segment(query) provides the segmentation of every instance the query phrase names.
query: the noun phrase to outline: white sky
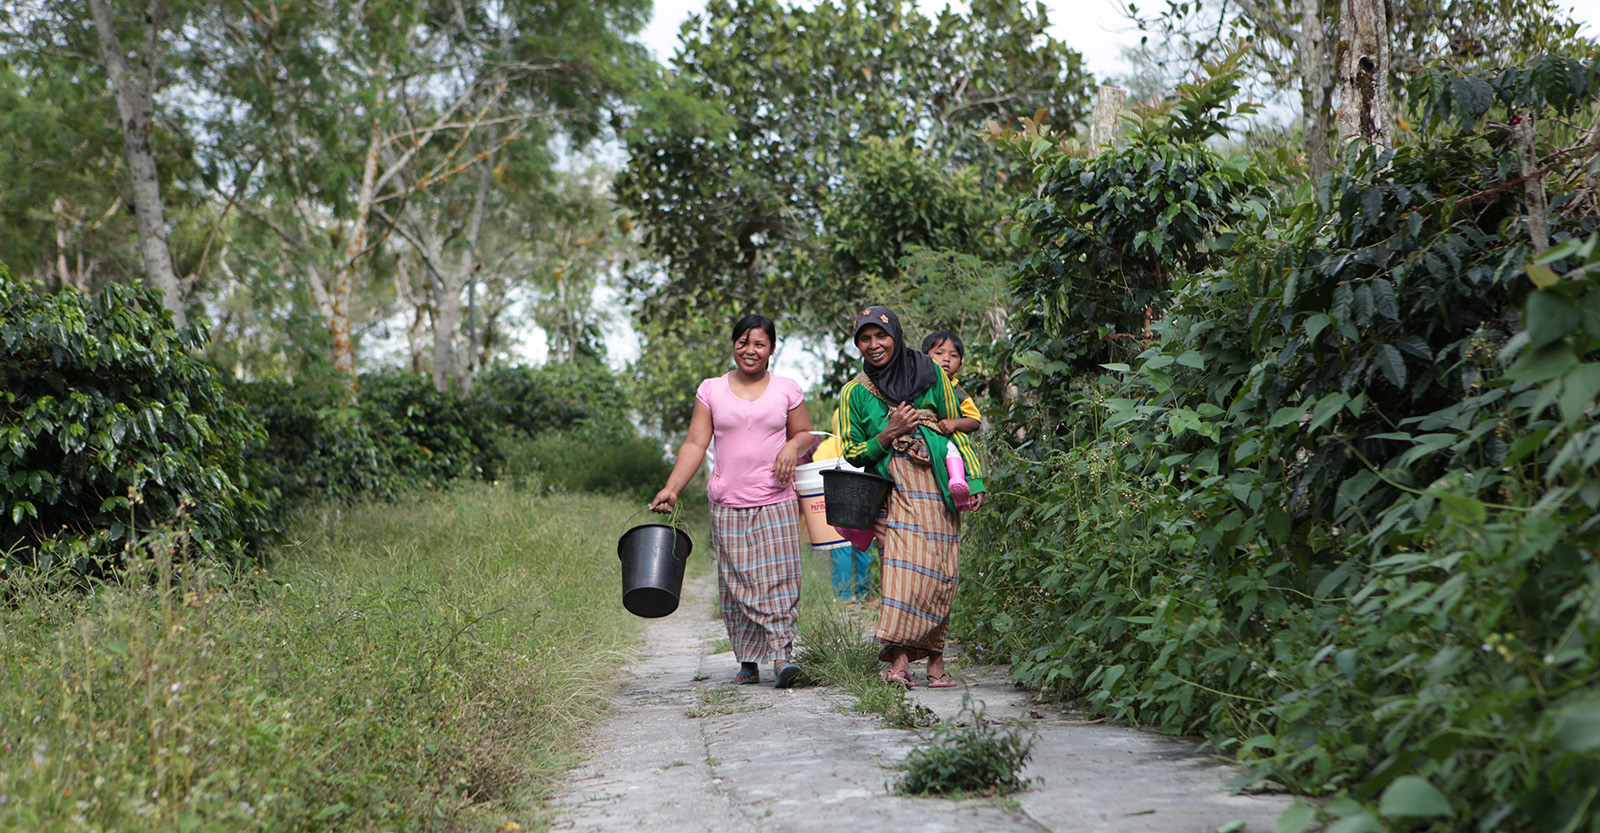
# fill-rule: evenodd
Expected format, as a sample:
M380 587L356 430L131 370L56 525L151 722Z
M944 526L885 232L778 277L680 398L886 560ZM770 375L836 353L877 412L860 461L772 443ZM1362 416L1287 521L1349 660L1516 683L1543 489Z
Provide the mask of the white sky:
M1052 24L1050 34L1082 54L1088 70L1099 79L1126 74L1130 68L1121 61L1121 49L1139 44L1140 33L1124 15L1128 0L1043 0ZM704 8L705 0L655 0L655 15L643 35L643 41L663 64L668 62L676 49L679 25L690 15ZM1590 24L1583 33L1592 37L1600 36L1600 0L1566 0L1562 5L1574 10L1574 17ZM942 0L917 0L927 13L934 13L948 5L964 9L964 2L947 3ZM1146 15L1165 5L1161 0L1135 0Z

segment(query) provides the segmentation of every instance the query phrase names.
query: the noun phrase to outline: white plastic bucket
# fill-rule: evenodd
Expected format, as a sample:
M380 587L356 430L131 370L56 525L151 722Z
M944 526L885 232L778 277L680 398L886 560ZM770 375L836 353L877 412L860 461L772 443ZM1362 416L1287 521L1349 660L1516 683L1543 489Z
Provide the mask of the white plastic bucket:
M827 524L821 472L826 469L838 468L851 471L862 471L840 458L835 458L796 466L795 477L795 486L808 535L812 543L813 550L820 553L840 547L850 546L849 542L832 526Z

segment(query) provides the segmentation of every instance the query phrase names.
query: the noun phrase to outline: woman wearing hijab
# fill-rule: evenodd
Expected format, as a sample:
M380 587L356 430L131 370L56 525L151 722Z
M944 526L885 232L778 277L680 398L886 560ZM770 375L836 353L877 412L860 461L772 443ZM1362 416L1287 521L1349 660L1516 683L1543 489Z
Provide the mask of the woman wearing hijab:
M762 315L748 315L735 324L732 331L734 370L700 383L688 433L665 487L652 499L650 508L659 513L671 512L680 493L701 466L708 447L715 440L715 456L707 490L711 505L711 546L718 565L719 592L725 626L741 669L734 675L734 683L751 684L760 682L759 662L772 661L775 687L788 688L800 674L800 668L791 662L801 582L800 516L793 484L796 459L816 442L799 383L768 371L776 339L774 321Z
M845 418L844 454L848 462L896 481L876 526L882 546L882 605L875 630L881 660L890 663L883 680L912 689L909 663L926 658L929 687L953 687L943 656L950 612L959 576L960 520L948 486L949 474L942 462L949 444L954 443L965 464L970 495L965 509L977 509L983 504L983 472L969 436L959 433L948 436L938 433L938 420L960 417L960 402L947 376L927 355L906 347L898 316L883 306L871 306L856 315L853 339L863 358L864 370L842 388L840 399Z

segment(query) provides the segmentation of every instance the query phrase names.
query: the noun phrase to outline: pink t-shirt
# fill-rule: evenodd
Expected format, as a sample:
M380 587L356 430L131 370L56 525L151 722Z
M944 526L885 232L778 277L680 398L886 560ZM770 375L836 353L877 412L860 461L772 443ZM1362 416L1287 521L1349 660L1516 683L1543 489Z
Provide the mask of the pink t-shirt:
M714 442L713 470L708 485L708 498L718 505L743 508L769 505L797 498L791 484L777 484L773 471L775 459L788 439L787 426L788 412L803 403L803 394L799 384L789 378L771 375L766 390L753 403L743 400L731 391L727 375L703 380L695 397L711 411Z

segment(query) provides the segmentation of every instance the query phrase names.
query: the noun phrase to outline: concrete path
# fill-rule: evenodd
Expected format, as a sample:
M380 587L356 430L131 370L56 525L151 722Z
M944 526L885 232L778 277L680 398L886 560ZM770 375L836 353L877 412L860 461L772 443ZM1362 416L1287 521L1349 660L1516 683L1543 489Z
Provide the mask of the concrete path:
M635 663L605 720L589 735L587 763L571 773L556 802L566 811L553 829L586 833L715 833L739 831L879 831L901 833L999 831L1073 833L1211 833L1219 830L1270 833L1290 798L1280 795L1232 795L1225 785L1233 771L1197 753L1193 745L1154 733L1081 721L1053 707L1037 705L996 671L952 662L952 672L965 686L932 691L919 684L911 696L945 718L961 711L963 691L982 704L989 719L1022 721L1037 733L1026 775L1036 781L1029 789L1003 798L956 801L897 797L892 791L896 765L920 742L916 732L881 728L876 718L845 712L854 699L831 688L772 689L770 667L762 667L763 686L732 686L729 681L738 666L731 653L712 654L726 632L710 615L714 574L693 580L677 613L651 623L642 659Z

